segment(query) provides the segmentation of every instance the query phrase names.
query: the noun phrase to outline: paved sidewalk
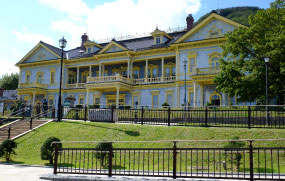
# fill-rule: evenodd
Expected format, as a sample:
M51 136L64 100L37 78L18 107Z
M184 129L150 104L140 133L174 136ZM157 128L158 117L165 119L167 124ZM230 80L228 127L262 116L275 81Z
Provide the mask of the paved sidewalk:
M76 175L60 174L54 175L53 173L53 169L52 167L44 166L36 166L13 164L0 163L0 181L37 181L41 180L41 181L45 180L66 181L102 181L110 180L113 181L153 181L151 180L158 181L171 181L175 179L168 178L159 178L145 177L147 178L139 177L123 177L117 176L113 177L90 175ZM211 181L220 181L220 179L176 179L178 181Z

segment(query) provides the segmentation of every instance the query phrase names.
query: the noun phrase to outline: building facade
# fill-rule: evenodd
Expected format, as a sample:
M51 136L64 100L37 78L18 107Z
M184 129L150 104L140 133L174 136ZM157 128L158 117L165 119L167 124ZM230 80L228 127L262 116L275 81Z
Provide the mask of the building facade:
M149 36L144 37L118 41L114 39L106 43L97 43L89 40L86 34L82 35L82 41L81 46L71 50L64 51L62 88L63 86L62 94L63 100L74 100L73 104L90 105L99 104L103 107L114 105L119 106L128 105L133 107L140 106L160 107L163 103L167 103L173 107L178 107L184 104L186 94L186 104L193 106L204 106L209 103L216 105L224 105L237 104L235 97L230 97L225 93L216 90L216 86L213 81L214 76L219 72L219 60L222 50L220 47L225 41L224 34L239 27L244 26L221 16L215 13L212 13L200 23L194 26L194 20L190 14L186 19L187 25L187 29L177 32L167 33L156 28ZM16 64L20 68L18 93L18 97L29 103L35 104L39 102L44 98L48 99L49 105L57 105L59 89L59 86L61 49L55 47L41 41L25 56Z

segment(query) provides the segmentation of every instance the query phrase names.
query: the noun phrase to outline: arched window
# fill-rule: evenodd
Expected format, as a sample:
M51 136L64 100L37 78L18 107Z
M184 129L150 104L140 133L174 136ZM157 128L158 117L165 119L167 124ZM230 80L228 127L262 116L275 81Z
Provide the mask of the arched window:
M212 53L208 55L209 59L209 65L210 67L215 68L219 67L219 60L221 56L222 55L218 52L212 52Z
M37 82L38 83L43 84L44 78L44 72L38 72L37 75L37 80L36 78Z
M214 93L210 95L210 99L211 105L216 106L220 106L221 104L221 100L222 102L221 98L220 94L219 94L216 92L214 92Z

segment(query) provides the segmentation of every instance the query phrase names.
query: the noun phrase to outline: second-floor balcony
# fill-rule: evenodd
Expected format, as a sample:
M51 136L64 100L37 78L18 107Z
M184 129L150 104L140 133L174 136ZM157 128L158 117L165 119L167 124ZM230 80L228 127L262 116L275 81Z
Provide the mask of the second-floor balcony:
M158 83L174 82L176 80L176 76L171 76L162 78L162 77L144 78L136 79L128 78L124 77L119 74L118 74L114 76L92 77L88 77L87 79L87 83L98 83L115 82L121 82L133 85L147 84Z
M19 84L19 88L38 88L47 89L48 88L48 84L44 84L36 82L31 82L33 83L21 83Z

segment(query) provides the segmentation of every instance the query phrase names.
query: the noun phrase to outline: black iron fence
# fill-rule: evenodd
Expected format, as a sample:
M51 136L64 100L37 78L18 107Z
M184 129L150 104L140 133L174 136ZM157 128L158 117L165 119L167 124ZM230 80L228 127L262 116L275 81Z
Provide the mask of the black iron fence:
M253 147L252 141L248 141L248 146L240 148L181 148L177 146L177 142L173 141L173 148L116 148L111 147L108 149L82 148L60 148L56 147L54 161L54 174L60 173L75 174L85 174L106 175L110 176L114 175L137 176L166 177L173 177L174 179L179 177L190 178L213 178L226 179L265 180L285 180L285 147Z
M139 109L125 109L103 108L92 109L87 107L79 108L70 108L64 107L62 117L66 119L87 120L91 121L128 123L139 124L163 125L174 126L194 126L217 127L230 127L253 128L285 128L285 106L276 106L272 107L258 106L248 106L246 107L219 107L179 108L170 108L170 107L158 109L151 109L143 107Z

